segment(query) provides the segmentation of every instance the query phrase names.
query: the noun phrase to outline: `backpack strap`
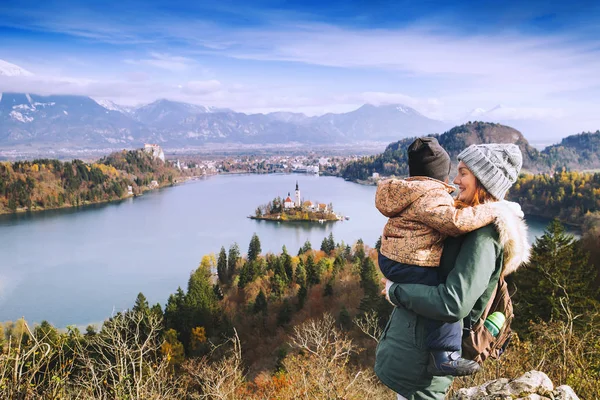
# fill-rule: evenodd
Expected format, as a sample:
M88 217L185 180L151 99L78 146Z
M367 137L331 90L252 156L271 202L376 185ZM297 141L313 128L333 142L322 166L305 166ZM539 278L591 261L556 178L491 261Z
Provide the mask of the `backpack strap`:
M466 335L470 331L483 322L488 316L494 304L498 290L500 286L500 281L503 281L505 279L500 275L499 281L496 286L483 312L478 320L473 324L469 315L464 319L463 326L463 335Z

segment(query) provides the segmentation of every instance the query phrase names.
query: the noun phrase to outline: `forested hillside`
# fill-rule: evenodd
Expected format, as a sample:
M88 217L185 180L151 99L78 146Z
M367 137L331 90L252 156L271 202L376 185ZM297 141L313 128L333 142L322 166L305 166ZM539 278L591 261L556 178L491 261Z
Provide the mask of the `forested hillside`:
M559 144L548 147L541 152L532 147L520 132L510 127L498 124L479 122L471 122L455 127L440 135L433 135L449 154L454 163L458 154L471 144L494 143L513 143L519 146L523 154L523 169L529 173L561 171L564 167L568 170L577 170L600 169L600 131L593 133L583 133L567 137ZM369 156L348 164L341 172L341 176L348 180L357 181L367 180L375 172L385 176L394 175L400 177L408 175L407 155L406 151L409 145L413 142L414 138L408 138L389 144L383 153L375 156Z
M12 376L0 388L1 398L21 398L25 392L39 396L130 399L162 398L281 399L312 398L379 399L394 396L373 374L375 346L392 307L381 297L375 250L359 241L352 246L335 242L333 235L323 239L318 251L308 241L295 256L284 248L280 254L262 254L260 239L254 234L244 257L237 245L203 257L198 268L191 273L186 289L179 288L169 298L164 309L159 305L150 306L143 295L139 294L132 309L116 314L100 328L89 326L84 334L72 327L61 333L45 321L31 331L23 320L4 324L4 333L0 335L5 348L0 357L0 376ZM589 257L599 248L597 216L589 216L584 239L578 241L566 234L559 222L553 222L534 246L531 262L510 278L511 292L517 290L515 332L511 344L500 361L487 360L483 370L473 378L457 379L452 390L498 378L513 378L533 369L547 373L555 384L570 384L583 399L595 399L600 397L600 336L596 327L600 320L599 288L593 279L599 275Z
M564 167L571 170L596 169L600 169L600 130L594 133L590 132L586 132L566 137L558 144L550 146L543 150L544 158L548 166L554 169L560 169Z
M580 225L584 222L584 218L587 213L600 211L600 173L569 172L563 171L552 174L523 174L509 191L508 199L518 202L525 213L550 218L557 218L566 223Z
M171 183L179 174L178 170L167 165L162 161L140 150L124 151L113 154L95 163L88 164L80 160L75 160L68 162L46 159L0 163L0 213L70 207L121 199L128 196L128 186L132 186L132 194L139 194L148 189L151 182L156 179L159 187Z

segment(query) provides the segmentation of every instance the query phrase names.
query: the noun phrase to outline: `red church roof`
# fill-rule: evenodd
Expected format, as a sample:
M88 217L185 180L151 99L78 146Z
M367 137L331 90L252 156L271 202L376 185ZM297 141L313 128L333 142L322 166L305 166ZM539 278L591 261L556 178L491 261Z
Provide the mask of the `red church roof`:
M285 203L290 202L294 202L290 199L289 195L285 200Z

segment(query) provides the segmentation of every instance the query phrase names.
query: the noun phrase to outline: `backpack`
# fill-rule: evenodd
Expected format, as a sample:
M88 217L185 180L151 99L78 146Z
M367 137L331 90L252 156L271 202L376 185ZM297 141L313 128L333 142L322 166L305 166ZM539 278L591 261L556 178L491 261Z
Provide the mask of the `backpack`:
M469 317L465 318L465 325L462 343L462 357L481 363L489 357L497 360L506 348L512 335L512 331L510 325L514 317L513 306L506 281L501 275L498 284L483 313L477 322L471 326L471 322ZM485 319L491 314L497 311L502 312L507 319L495 338L484 325Z

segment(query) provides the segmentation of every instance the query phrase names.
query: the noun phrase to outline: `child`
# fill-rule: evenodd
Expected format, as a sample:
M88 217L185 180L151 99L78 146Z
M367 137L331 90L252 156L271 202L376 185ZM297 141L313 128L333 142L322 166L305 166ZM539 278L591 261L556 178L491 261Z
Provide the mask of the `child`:
M454 200L450 193L454 191L453 187L447 184L451 165L450 157L433 137L423 137L415 140L408 148L409 178L402 180L393 179L382 181L378 186L376 194L376 206L381 213L389 218L382 235L379 257L379 266L384 276L391 281L398 283L416 283L436 286L441 283L437 272L443 248L444 239L448 236L459 236L492 223L499 212L496 204L492 203L460 209L454 208ZM456 376L471 375L479 370L479 364L474 361L464 359L460 356L462 336L462 330L459 322L447 323L426 319L427 335L427 346L431 353L428 371L433 375L452 375Z

